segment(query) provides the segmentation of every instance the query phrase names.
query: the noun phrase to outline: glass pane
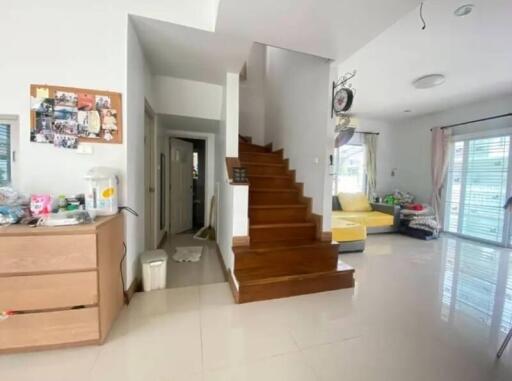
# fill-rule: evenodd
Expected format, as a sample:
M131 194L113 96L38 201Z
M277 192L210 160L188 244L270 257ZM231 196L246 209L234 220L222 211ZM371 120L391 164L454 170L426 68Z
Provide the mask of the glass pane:
M7 124L0 124L0 185L4 185L9 183L11 178L10 167L10 126Z
M452 148L447 180L447 191L445 209L445 227L447 231L460 233L464 235L494 242L501 243L503 238L504 214L503 206L506 200L507 188L510 136L504 136L455 142Z
M503 206L506 200L508 168L509 136L494 138L473 140L468 142L468 161L465 182L464 207L464 214L461 233L470 236L497 242L502 242L504 215Z
M351 193L356 192L364 192L366 187L365 164L365 148L361 145L345 145L336 149L334 157L335 171L333 186L333 194L336 194L340 192L347 192Z

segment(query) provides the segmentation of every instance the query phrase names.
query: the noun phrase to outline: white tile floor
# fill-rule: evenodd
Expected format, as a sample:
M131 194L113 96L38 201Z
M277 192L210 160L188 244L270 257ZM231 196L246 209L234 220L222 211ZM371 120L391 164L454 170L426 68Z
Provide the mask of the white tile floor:
M193 238L193 234L178 234L170 237L163 247L167 252L169 256L167 271L167 288L193 286L223 282L225 278L219 258L218 251L215 241L203 240L198 240ZM174 261L172 257L175 252L175 248L181 246L185 247L192 246L203 246L204 248L200 261L180 263Z
M512 381L512 347L499 361L495 361L496 350L512 322L512 262L509 250L498 249L449 237L433 242L423 242L395 235L370 236L365 254L344 255L344 259L356 268L357 288L241 305L233 304L228 285L224 283L171 289L136 295L130 306L125 309L104 346L0 356L1 380L90 380L109 381L154 380L158 381L237 380L279 380L308 381L312 380L474 381Z

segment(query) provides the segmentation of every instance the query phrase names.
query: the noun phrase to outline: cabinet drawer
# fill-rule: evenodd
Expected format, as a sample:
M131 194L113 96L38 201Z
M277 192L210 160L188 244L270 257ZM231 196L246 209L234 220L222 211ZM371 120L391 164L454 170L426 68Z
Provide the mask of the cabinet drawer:
M65 271L87 269L91 269L96 267L96 234L78 234L76 235L68 235L14 236L0 237L0 274L16 274L40 272L55 271Z
M36 275L0 277L0 311L10 310L17 311L25 311L51 309L63 308L84 305L93 305L98 303L97 271L89 271L87 272Z
M29 313L10 316L6 320L0 321L0 350L28 348L33 348L56 345L99 340L98 311L97 307L80 309L38 313Z

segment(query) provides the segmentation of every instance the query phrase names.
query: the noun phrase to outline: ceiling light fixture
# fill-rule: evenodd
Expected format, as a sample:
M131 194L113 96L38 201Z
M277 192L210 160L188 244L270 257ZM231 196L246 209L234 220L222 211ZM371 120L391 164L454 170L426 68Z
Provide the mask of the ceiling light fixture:
M454 14L454 15L458 17L462 17L467 15L471 13L474 7L474 4L465 4L455 9Z
M418 78L413 81L412 84L415 88L422 89L426 89L438 86L444 83L445 81L445 76L441 74L428 74L430 75L425 75Z
M410 113L412 111L410 109L406 109L402 112L406 113Z

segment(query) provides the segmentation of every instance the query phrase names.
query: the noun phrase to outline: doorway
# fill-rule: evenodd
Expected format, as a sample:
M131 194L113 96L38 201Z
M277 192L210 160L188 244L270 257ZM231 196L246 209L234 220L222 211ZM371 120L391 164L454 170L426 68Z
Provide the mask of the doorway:
M150 250L154 249L155 245L155 178L154 174L155 162L154 158L155 154L155 119L153 111L146 101L145 107L144 124L144 163L145 199L144 205L145 239L145 249Z
M193 223L193 144L184 140L176 138L171 138L170 143L170 228L171 234L176 234L188 231L192 231Z
M502 207L511 193L512 169L511 165L512 155L511 133L501 134L482 134L465 137L456 137L451 146L447 182L447 188L445 202L445 216L444 225L446 231L465 237L502 246L511 246L510 221L511 214Z
M206 161L205 157L206 151L206 141L201 139L193 139L187 138L183 140L193 144L193 165L192 188L193 192L192 211L192 230L195 232L202 228L205 224L205 207L206 203L205 196L205 184L206 178L205 174L206 170Z
M170 203L169 207L170 235L163 247L169 254L169 259L167 273L167 288L181 287L222 282L226 281L221 260L221 256L215 240L199 239L195 234L199 229L208 224L209 200L211 196L209 192L213 192L213 186L208 182L214 178L213 172L214 164L213 139L207 136L188 132L181 134L171 135L169 146L169 169ZM183 261L175 260L174 255L187 250L198 250L201 254L197 261Z

